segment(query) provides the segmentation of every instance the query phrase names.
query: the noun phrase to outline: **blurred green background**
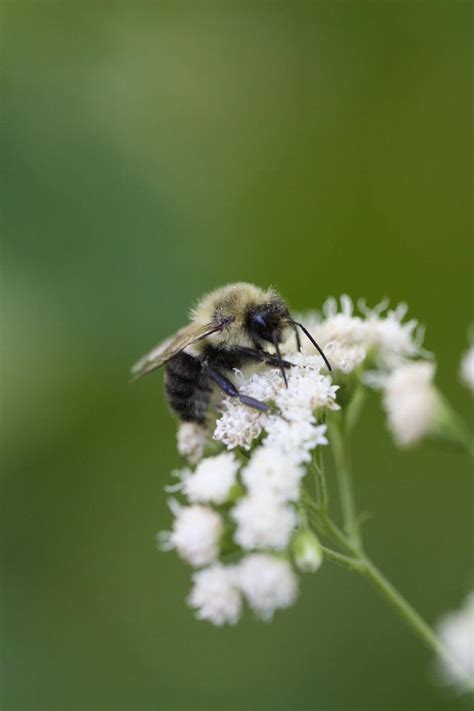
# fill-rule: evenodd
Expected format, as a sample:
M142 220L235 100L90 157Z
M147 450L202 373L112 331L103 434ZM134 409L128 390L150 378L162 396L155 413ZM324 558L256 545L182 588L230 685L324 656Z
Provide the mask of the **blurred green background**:
M236 279L277 286L296 310L319 306L326 296L346 292L374 303L384 296L409 302L411 313L427 325L427 345L439 358L438 381L461 414L469 415L470 399L456 381L460 354L466 347L471 308L471 3L455 1L314 1L36 2L21 0L2 4L2 160L4 221L2 259L2 711L25 709L103 711L116 709L173 711L300 710L336 711L468 709L468 704L435 685L431 656L364 582L328 564L304 581L298 604L267 625L246 621L232 629L217 629L195 621L185 603L190 571L173 556L156 552L153 534L171 524L163 489L177 460L174 422L163 399L161 373L131 387L127 369L137 356L185 322L188 307L206 290ZM430 621L461 602L470 585L472 507L469 466L463 455L426 445L406 455L393 449L374 398L356 435L357 496L361 507L373 513L366 532L373 557Z

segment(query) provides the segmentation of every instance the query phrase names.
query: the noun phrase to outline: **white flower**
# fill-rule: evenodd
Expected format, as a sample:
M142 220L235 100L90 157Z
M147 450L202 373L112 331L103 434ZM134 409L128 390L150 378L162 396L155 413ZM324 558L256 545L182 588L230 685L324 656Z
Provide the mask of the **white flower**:
M259 548L282 549L286 548L296 523L296 514L294 510L280 501L274 494L263 490L246 496L239 500L233 509L231 515L237 526L234 538L237 543L244 548L249 550Z
M219 455L203 459L198 465L194 473L185 478L183 484L183 491L191 502L209 502L219 504L224 503L227 499L231 488L235 482L239 464L234 455L228 452L224 452Z
M213 436L215 440L222 442L229 450L239 446L246 450L251 448L253 440L257 438L262 432L264 418L261 412L252 409L231 398L225 398L222 404L224 409L222 416L217 420L215 432Z
M322 348L331 365L333 371L341 371L346 374L357 368L367 355L367 349L365 345L367 328L365 323L361 317L353 315L353 305L351 299L346 295L341 295L341 309L338 313L338 302L333 298L328 299L323 306L324 319L316 311L301 315L300 319L318 343ZM302 352L306 354L314 354L314 347L308 339L302 339Z
M474 392L474 344L463 354L460 365L460 379L462 383L472 391Z
M262 366L266 369L262 372L257 372L251 373L249 377L245 377L245 375L239 371L235 371L238 377L238 386L240 391L246 395L262 401L273 400L284 384L280 370L276 368L271 368L267 366Z
M306 419L315 411L321 408L325 408L333 410L340 409L336 402L336 393L339 386L333 385L330 377L320 374L321 356L303 356L297 353L291 359L295 366L290 369L288 375L288 388L281 387L276 395L275 400L280 411L288 420Z
M388 424L398 445L403 446L412 446L430 432L440 408L439 396L433 384L435 365L430 362L413 362L399 367L386 377L384 384L383 404L387 414Z
M278 449L287 457L297 464L311 461L311 452L319 445L326 445L328 441L325 435L327 429L326 425L315 425L313 416L308 414L306 419L301 419L293 421L288 421L280 417L273 417L269 418L267 426L268 435L265 440L265 445L271 448Z
M176 516L171 533L167 537L168 548L175 548L182 559L196 567L207 565L215 561L219 552L219 543L223 530L223 525L220 516L210 508L199 505L195 505L188 507L181 507L174 502L175 516Z
M373 355L379 366L392 368L409 358L427 354L422 350L423 330L415 320L402 323L407 311L407 304L399 304L395 309L383 314L389 304L385 300L370 310L362 300L358 305L365 318L355 315L352 301L346 294L340 297L341 311L338 310L338 302L333 298L327 300L323 306L324 319L315 312L300 316L302 321L325 352L333 369L347 374L359 366L365 359L368 353ZM303 341L303 353L312 353L312 345L307 341Z
M330 363L333 371L339 371L345 374L349 374L363 363L367 355L367 347L357 344L343 344L336 341L332 341L324 346L324 352Z
M343 294L340 299L341 307L340 313L338 310L338 304L336 299L332 298L327 299L323 306L323 313L325 318L321 320L318 316L313 314L312 321L309 329L317 342L323 348L328 344L332 342L336 342L342 345L351 345L364 343L366 336L366 324L362 318L354 315L354 309L352 301L349 296ZM313 348L309 342L305 344L304 352L313 352L308 348Z
M282 501L296 501L299 497L300 482L305 473L304 469L278 448L274 448L263 444L263 446L256 448L252 455L249 463L243 471L242 476L243 481L250 493L257 493L261 491L269 491Z
M376 358L379 363L387 367L394 367L407 359L425 353L421 348L424 332L415 319L402 323L408 309L407 304L401 303L393 310L389 310L384 318L380 316L385 307L385 303L371 310L366 309L367 343L368 349L374 352Z
M207 431L205 427L196 423L188 422L184 422L179 425L177 435L177 446L178 452L181 456L186 457L191 464L195 464L201 459L206 445Z
M293 570L288 562L266 554L254 554L247 557L241 562L238 572L240 587L250 605L257 614L264 619L270 619L276 609L289 607L294 603L298 592L298 582Z
M198 571L193 576L193 587L187 600L189 605L197 610L196 617L202 620L207 620L218 626L225 624L236 624L240 616L242 603L241 596L237 583L236 569L231 566L225 566L215 563L212 567Z
M254 441L265 429L271 436L269 441L278 446L277 438L282 435L291 437L284 445L284 453L292 446L292 459L300 461L309 461L308 451L320 442L320 432L315 425L314 412L324 408L334 410L339 408L336 402L336 394L338 386L333 385L330 377L323 375L319 372L322 362L321 356L295 354L290 358L295 365L287 371L288 388L286 388L279 369L269 368L260 374L254 373L248 378L238 371L239 388L242 393L265 402L271 399L276 405L282 416L276 416L260 412L241 404L236 398L225 398L223 402L223 414L216 424L214 438L220 441L230 449L240 446L249 451ZM291 421L298 424L277 436L279 426L274 423L278 419L287 423Z
M456 686L461 690L472 690L474 685L474 593L470 593L461 609L447 614L440 621L437 626L437 632L442 643L452 658L451 664L446 658L439 659L439 668L442 676L447 682Z
M217 422L213 438L223 443L229 450L239 446L248 451L256 438L260 436L266 421L267 415L262 412L244 405L236 398L227 397L222 401L223 413ZM275 399L277 393L284 384L282 379L281 372L277 369L267 368L264 372L247 375L238 370L235 371L236 378L239 391L243 394L264 402Z

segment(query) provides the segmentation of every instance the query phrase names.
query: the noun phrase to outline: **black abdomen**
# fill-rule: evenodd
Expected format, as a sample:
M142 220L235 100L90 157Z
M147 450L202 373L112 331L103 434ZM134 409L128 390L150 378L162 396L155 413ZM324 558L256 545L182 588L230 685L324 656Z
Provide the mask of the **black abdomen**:
M170 406L182 421L203 423L205 419L212 389L210 380L204 372L198 359L182 351L169 361L166 367L165 386L168 399Z

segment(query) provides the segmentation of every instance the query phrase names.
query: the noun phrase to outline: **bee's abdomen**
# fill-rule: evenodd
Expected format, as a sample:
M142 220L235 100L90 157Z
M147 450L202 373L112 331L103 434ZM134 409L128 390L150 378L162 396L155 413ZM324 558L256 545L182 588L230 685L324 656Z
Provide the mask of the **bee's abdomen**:
M165 388L170 406L182 421L201 422L205 420L211 392L211 384L208 378L203 372L200 361L196 358L183 351L169 361L166 368Z

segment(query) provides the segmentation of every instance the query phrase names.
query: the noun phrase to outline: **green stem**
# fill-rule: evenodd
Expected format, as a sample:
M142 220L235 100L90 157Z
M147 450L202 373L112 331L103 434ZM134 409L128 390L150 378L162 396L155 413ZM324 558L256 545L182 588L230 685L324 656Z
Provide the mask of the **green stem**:
M358 558L346 556L324 546L321 546L321 549L325 557L334 562L352 571L360 573L363 572L363 564Z
M402 596L372 562L366 559L363 572L384 598L398 613L404 620L416 633L432 651L439 655L445 655L445 651L434 633L428 625L419 614Z
M417 636L434 654L443 659L451 668L455 668L459 677L463 679L468 689L474 690L474 686L471 680L467 678L465 673L442 645L436 635L430 627L413 607L371 561L364 555L354 549L349 541L333 522L329 521L328 530L336 534L335 539L354 555L347 556L321 545L324 556L328 559L351 571L365 576L379 592L381 596L398 614Z
M307 507L311 522L319 534L330 539L333 543L337 543L340 547L352 556L356 557L360 557L360 550L355 547L348 539L340 528L326 515L321 512L319 508L310 501L306 501L305 506Z
M349 434L354 423L344 419L341 413L336 413L328 422L338 481L338 485L345 533L331 520L328 511L310 501L307 501L310 517L316 527L324 534L329 537L351 556L346 555L322 546L324 557L350 570L365 576L379 592L382 596L427 647L452 668L456 669L459 677L464 679L468 688L474 690L472 681L465 678L465 673L452 658L430 627L419 614L366 556L363 550L356 511L353 488L349 444Z
M347 432L351 433L359 421L363 408L367 399L368 392L366 387L365 387L359 383L356 388L348 405L345 416Z
M330 438L334 456L343 518L345 530L351 542L357 549L361 549L361 542L356 513L352 481L351 464L349 446L349 437L344 421L338 417L339 422L333 419L329 422Z
M318 503L322 512L326 512L328 509L329 499L326 482L324 468L323 450L322 447L317 447L315 453L313 463L317 496Z
M359 547L355 546L345 535L341 529L328 517L323 517L323 525L327 531L330 536L344 549L354 556L360 556L360 551Z

